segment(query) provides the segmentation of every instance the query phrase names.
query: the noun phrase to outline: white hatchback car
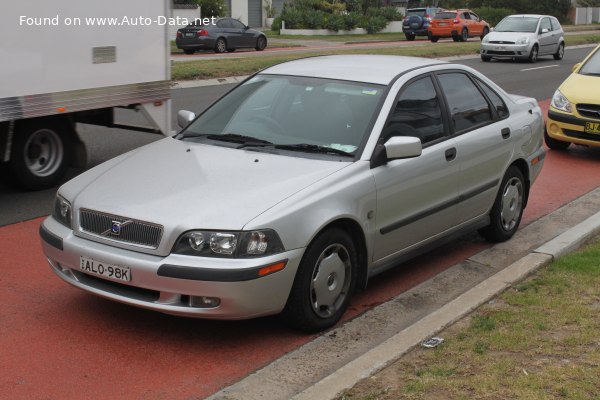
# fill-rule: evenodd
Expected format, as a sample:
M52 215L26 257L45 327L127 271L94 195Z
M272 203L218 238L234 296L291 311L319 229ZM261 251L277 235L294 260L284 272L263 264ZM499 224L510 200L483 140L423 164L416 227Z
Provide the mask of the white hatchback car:
M365 287L370 277L458 235L477 228L490 241L508 240L518 228L531 186L543 167L543 116L535 99L510 95L475 70L462 65L421 58L355 55L307 58L273 66L247 79L194 119L190 112L180 112L181 124L193 121L177 135L124 154L84 173L59 188L53 213L39 228L45 253L54 272L68 283L105 298L166 313L203 318L240 319L281 313L286 321L303 330L318 331L334 325L344 313L355 290Z
M481 61L489 61L493 58L503 59L524 59L535 63L539 56L551 55L557 60L563 59L564 54L565 42L563 30L559 22L555 17L547 15L513 15L506 17L498 23L494 30L482 39L480 49Z

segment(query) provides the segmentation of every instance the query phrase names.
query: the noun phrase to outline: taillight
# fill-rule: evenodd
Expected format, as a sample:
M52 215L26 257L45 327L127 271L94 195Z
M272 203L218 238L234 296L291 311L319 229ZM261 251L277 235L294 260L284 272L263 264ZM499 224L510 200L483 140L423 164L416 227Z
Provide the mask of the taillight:
M426 15L425 17L427 21L431 22L432 20L433 19L429 16L431 15Z
M207 30L201 29L203 30L198 31L197 34L198 37L204 36L208 36L209 34Z
M178 31L177 32L176 37L179 38L183 37L183 36L182 32Z

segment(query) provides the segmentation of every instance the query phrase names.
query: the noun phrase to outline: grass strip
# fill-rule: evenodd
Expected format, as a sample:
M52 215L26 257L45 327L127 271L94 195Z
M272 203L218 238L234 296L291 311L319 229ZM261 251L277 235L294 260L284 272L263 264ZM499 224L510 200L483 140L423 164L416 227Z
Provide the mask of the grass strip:
M420 44L408 47L363 48L342 49L315 51L281 55L262 54L258 56L251 57L213 60L201 60L175 63L172 68L172 80L190 80L220 78L234 76L248 75L273 65L286 61L313 56L335 54L379 54L412 56L434 58L463 55L473 55L477 54L480 46L480 42L454 43ZM600 42L600 34L595 33L570 36L566 39L568 45L596 43Z

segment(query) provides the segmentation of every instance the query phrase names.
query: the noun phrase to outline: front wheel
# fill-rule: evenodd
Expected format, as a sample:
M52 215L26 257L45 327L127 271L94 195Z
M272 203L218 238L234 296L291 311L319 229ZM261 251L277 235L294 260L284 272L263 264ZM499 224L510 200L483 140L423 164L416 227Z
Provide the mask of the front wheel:
M489 32L489 30L486 26L483 30L482 34L480 38L483 39Z
M465 42L469 39L469 34L467 29L465 28L464 27L461 33L460 40L460 41Z
M40 120L39 122L26 122L17 126L13 141L10 165L10 169L17 182L29 190L40 190L52 187L62 178L68 166L69 157L71 150L71 143L66 132L66 128L60 124L49 121Z
M536 43L532 48L531 50L528 58L529 62L534 63L537 61L539 51L538 46Z
M526 184L522 172L515 166L510 166L503 179L498 193L491 211L489 215L490 219L490 224L479 231L482 236L487 240L493 242L502 242L511 238L517 230L521 220L524 209L526 194Z
M352 239L345 231L334 227L318 235L308 247L299 266L288 301L283 311L282 316L287 323L295 328L309 332L319 332L336 324L346 310L356 285L356 280L358 259Z
M564 47L565 47L564 43L560 43L559 47L558 47L557 51L553 56L555 60L562 60L564 56Z
M483 62L487 62L491 61L491 59L492 57L484 55L481 55L481 59Z

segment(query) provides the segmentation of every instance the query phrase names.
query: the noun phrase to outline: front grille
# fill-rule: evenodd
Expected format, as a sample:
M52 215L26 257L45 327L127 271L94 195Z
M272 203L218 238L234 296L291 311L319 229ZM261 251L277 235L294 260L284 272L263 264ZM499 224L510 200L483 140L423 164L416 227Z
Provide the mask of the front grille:
M159 246L163 231L163 227L159 225L132 219L126 217L103 213L86 209L80 209L80 225L82 231L88 233L104 238L112 240L151 248L155 249Z
M490 44L509 44L514 45L515 43L516 42L508 41L489 41Z
M600 105L590 104L578 104L576 107L580 115L587 118L600 119Z
M576 138L599 142L597 141L600 141L600 134L591 134L579 131L570 130L566 129L563 129L563 132L566 136Z
M502 51L492 50L488 50L486 53L486 54L491 55L507 55L511 56L516 54L515 53L514 51Z

